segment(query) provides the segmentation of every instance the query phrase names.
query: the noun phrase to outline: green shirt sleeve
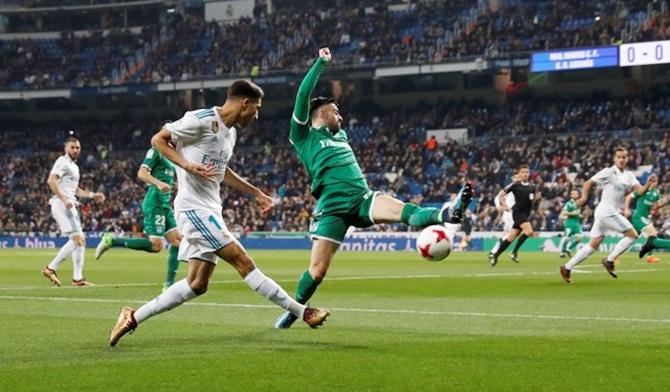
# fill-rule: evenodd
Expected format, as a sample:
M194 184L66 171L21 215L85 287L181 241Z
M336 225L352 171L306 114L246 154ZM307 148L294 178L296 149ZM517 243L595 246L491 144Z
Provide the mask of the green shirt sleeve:
M302 81L299 87L293 113L291 120L291 124L289 136L289 140L294 144L303 140L309 134L309 119L310 97L315 87L321 72L325 66L325 62L319 57L315 62Z
M147 152L141 166L144 166L148 168L150 172L151 172L157 163L159 159L160 156L158 152L154 148L150 148Z

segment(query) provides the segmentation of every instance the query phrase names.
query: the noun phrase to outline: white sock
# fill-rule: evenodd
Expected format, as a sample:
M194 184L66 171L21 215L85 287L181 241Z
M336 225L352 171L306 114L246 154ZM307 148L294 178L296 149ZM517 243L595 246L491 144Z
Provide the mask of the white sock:
M138 324L151 317L174 308L198 296L191 288L185 278L173 284L165 291L149 302L140 307L134 314L134 318Z
M495 244L493 248L491 249L489 253L492 254L496 254L498 251L501 245L501 240L499 239Z
M306 306L297 302L290 296L274 281L270 278L264 275L257 267L244 278L245 282L254 290L284 309L290 312L298 318L302 319Z
M75 242L70 239L59 251L54 259L49 263L48 268L55 271L58 267L74 250L76 246Z
M628 237L623 237L615 246L611 253L608 255L607 260L613 262L616 258L627 250L635 241L635 239Z
M580 249L565 265L567 270L572 270L574 267L582 262L595 252L589 243Z
M76 246L73 252L72 258L73 264L73 280L79 280L83 279L84 256L85 252L85 246Z
M569 241L569 237L565 236L564 235L559 243L559 247L560 253L563 253L563 247L566 241Z

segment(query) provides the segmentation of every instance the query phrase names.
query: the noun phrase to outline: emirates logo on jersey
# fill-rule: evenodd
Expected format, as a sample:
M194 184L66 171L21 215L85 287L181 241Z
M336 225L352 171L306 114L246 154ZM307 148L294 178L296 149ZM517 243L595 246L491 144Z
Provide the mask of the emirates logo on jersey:
M212 132L216 134L219 130L219 125L217 121L212 121L211 128Z

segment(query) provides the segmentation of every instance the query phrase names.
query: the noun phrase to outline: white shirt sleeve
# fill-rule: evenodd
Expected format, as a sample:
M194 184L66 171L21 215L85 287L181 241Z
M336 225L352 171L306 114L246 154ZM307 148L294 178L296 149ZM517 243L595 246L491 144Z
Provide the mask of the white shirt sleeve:
M603 185L609 182L612 176L612 172L611 168L605 168L600 171L594 175L590 180L594 182L598 185Z
M67 166L62 156L56 160L50 173L51 174L49 175L54 174L61 178L66 174L67 170Z
M171 132L171 139L173 143L179 143L188 144L193 142L199 138L205 128L204 123L191 112L186 112L182 118L174 122L168 123L163 126Z

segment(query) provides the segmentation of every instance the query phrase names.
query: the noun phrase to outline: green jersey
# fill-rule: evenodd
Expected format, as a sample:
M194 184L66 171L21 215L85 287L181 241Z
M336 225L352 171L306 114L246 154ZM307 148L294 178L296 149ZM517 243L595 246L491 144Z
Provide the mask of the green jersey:
M636 201L636 207L633 213L633 217L642 218L647 218L651 214L651 210L655 203L660 200L660 191L656 188L650 188L643 196L640 196L634 191L633 196Z
M299 88L290 127L289 139L296 151L299 159L306 168L312 180L311 187L311 192L318 201L316 209L321 209L327 203L326 198L347 195L352 196L369 192L369 188L352 149L349 144L346 132L341 129L335 133L330 132L327 127L313 128L308 125L309 121L310 97L320 74L326 64L319 57L303 80Z
M563 208L563 212L568 213L580 212L580 215L567 215L565 223L565 226L572 225L581 225L581 210L576 204L575 200L570 199Z
M172 188L174 182L175 168L174 164L169 160L160 154L154 147L148 150L141 165L147 168L153 177L167 184ZM161 192L154 184L148 185L148 189L144 199L144 203L156 207L170 207L170 202L171 190L167 192Z

